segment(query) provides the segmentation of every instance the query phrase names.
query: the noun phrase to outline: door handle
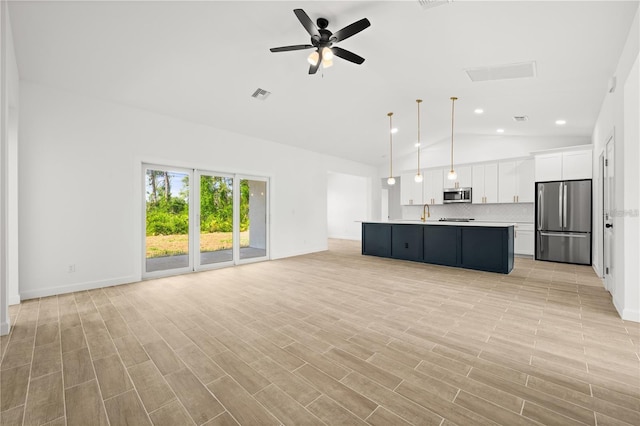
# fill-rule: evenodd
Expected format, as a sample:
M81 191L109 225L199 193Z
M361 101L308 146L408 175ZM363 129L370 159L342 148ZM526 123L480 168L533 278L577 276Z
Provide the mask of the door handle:
M540 185L539 189L538 190L538 220L537 227L539 231L542 229L542 215L543 207L542 202L543 196L543 186Z
M559 194L558 205L559 203L558 209L559 217L558 215L559 223L560 227L563 228L563 182L559 183Z
M567 205L567 184L564 184L563 195L563 221L562 225L564 229L566 227Z
M613 226L613 224L608 223L604 225L606 226L604 227L608 228L612 228Z
M586 238L586 234L576 234L556 233L551 233L541 232L540 234L541 236L556 237L561 237L580 238Z

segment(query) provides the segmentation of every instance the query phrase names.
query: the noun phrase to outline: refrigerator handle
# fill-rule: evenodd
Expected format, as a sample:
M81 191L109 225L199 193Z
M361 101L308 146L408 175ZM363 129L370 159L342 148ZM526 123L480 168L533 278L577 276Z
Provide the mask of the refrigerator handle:
M562 223L563 229L567 226L566 222L567 214L567 185L565 182L564 186L563 195L563 221Z
M558 216L560 226L562 229L563 225L563 182L559 182L559 195L558 206L559 218Z
M538 201L537 222L537 229L538 231L542 230L542 212L544 211L543 206L543 190L544 186L541 184L539 184L538 189Z

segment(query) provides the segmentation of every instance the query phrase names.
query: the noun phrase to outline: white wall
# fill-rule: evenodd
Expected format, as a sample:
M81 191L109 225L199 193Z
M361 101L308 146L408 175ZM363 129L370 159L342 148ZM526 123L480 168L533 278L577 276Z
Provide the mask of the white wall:
M270 177L271 258L279 258L327 249L327 174L329 170L366 177L377 176L376 168L180 120L23 81L20 88L20 139L19 154L20 200L20 292L24 299L140 280L142 265L142 162L225 172L234 172ZM67 273L69 264L76 264L76 273Z
M327 220L328 234L329 238L337 238L355 240L361 240L361 225L358 221L369 220L371 216L370 210L371 191L367 189L371 187L371 179L342 173L329 172L327 178Z
M18 303L20 299L18 286L19 274L18 251L18 136L17 132L18 120L19 76L15 54L11 26L6 2L2 2L0 6L0 38L1 42L0 55L0 79L1 83L0 98L1 131L0 140L1 149L0 158L0 295L0 334L6 334L9 330L8 305Z
M631 320L640 322L640 268L638 260L640 236L638 222L639 197L638 192L640 156L638 150L639 138L638 119L640 115L639 100L639 80L638 61L640 49L640 35L639 12L637 12L614 75L617 80L616 91L606 94L592 137L594 148L594 177L599 175L598 158L605 148L606 141L613 133L615 142L614 175L614 211L612 212L614 240L612 269L614 281L611 291L614 304L623 319ZM599 250L602 245L602 231L599 225L595 230L595 246ZM599 217L598 211L594 217Z

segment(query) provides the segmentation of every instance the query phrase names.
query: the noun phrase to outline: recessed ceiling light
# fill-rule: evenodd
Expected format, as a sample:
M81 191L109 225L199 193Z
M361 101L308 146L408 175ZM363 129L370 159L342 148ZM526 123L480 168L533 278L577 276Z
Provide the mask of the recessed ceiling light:
M499 128L495 130L497 131L495 132L500 133L504 133L505 130L501 128Z
M474 113L477 114L483 114L484 110L480 108L478 108L474 110Z
M419 143L415 143L414 147L415 145L415 147L419 147L422 145Z
M392 133L394 134L398 132L398 129L396 128L392 128L391 130L391 134Z
M555 123L557 125L564 125L566 124L566 120L563 120L559 119L561 120L556 120Z

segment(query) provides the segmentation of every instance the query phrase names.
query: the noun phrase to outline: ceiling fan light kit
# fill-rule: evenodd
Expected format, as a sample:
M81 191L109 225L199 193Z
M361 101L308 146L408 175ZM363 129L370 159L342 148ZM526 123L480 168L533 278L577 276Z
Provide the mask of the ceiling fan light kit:
M362 31L371 25L368 19L364 18L349 25L333 33L327 29L329 23L327 19L321 17L316 20L317 27L303 9L294 9L294 13L311 37L310 44L285 46L270 49L271 52L279 52L312 49L317 49L310 54L307 60L310 63L309 74L315 74L322 63L324 69L333 65L332 59L334 55L341 58L356 64L362 64L365 59L354 53L333 45Z

